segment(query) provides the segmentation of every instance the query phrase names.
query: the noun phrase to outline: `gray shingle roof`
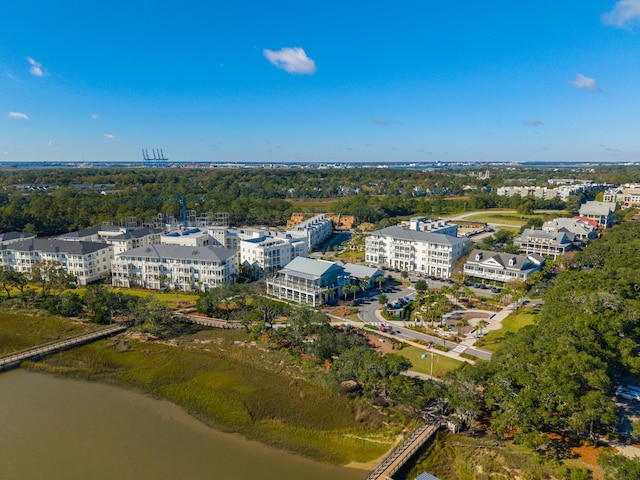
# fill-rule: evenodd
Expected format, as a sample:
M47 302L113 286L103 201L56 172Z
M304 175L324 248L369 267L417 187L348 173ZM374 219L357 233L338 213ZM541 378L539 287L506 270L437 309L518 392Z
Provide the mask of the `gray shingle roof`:
M84 255L113 247L102 243L82 241L68 241L57 239L42 239L34 238L17 242L4 246L2 249L20 251L38 251L46 253L63 253L73 255Z
M469 240L465 238L460 238L440 233L417 231L411 230L397 226L393 226L372 232L369 235L386 236L390 236L394 238L409 240L417 242L425 242L438 244L457 245L468 242Z
M524 271L536 267L541 263L544 263L544 258L537 254L521 255L483 250L475 249L470 253L466 263L471 263L490 264L494 262L503 267ZM476 260L476 258L480 253L483 257L479 260ZM511 260L513 260L513 265L509 265Z
M134 229L127 232L121 234L108 237L108 240L124 240L141 238L148 235L153 234L158 234L163 233L163 230L159 228L154 228L142 227L140 228Z
M610 212L615 211L616 206L616 202L608 202L588 201L584 204L580 206L580 215L609 215Z
M20 239L24 239L32 237L34 237L34 235L22 232L12 231L8 232L0 233L0 242Z
M136 248L116 255L117 258L137 257L152 258L161 258L182 259L223 262L237 254L237 250L229 249L222 247L217 247L209 246L199 247L176 245L165 245L155 244Z
M549 239L555 244L561 245L571 243L567 238L565 233L560 231L556 232L535 229L525 229L520 236L514 239L514 242L524 242L529 237Z

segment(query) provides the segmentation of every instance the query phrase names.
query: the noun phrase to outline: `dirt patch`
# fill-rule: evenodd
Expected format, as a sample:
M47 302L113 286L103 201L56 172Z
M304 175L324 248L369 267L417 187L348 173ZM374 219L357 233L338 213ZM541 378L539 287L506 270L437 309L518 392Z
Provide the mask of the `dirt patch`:
M577 447L572 447L571 450L574 454L578 456L581 461L587 465L592 466L598 466L597 457L602 453L604 447L598 447L594 448L593 445L590 445L585 444Z
M368 341L372 348L382 354L391 353L395 350L394 349L393 342L388 339L385 339L373 334L365 334Z

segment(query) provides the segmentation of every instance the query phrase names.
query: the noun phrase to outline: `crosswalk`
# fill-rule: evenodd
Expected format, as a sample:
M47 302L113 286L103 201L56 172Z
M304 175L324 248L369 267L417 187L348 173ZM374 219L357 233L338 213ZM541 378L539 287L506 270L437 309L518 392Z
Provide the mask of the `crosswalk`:
M464 345L459 344L459 345L455 347L452 351L459 354L463 352L468 348Z

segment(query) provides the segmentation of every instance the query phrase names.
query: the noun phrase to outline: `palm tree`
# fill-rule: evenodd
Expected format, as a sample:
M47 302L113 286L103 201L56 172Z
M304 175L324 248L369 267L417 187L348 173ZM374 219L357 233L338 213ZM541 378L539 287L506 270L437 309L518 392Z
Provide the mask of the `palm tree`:
M378 289L381 289L381 287L384 282L385 281L384 276L380 275L380 276L375 277L375 281L378 285Z
M482 331L490 324L488 322L484 320L480 320L477 324L476 326L478 334L480 337L482 335Z
M383 306L387 304L388 300L388 296L386 294L382 293L378 296L378 303Z

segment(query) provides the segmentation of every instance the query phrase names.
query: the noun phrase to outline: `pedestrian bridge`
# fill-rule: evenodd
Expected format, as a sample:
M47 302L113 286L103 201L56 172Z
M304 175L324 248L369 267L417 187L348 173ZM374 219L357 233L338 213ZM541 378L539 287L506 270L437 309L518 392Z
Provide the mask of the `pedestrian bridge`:
M366 480L392 480L392 476L400 470L405 464L427 441L431 439L440 428L448 426L445 417L438 415L428 416L426 421L420 426L385 458L366 478Z
M0 371L18 367L23 360L35 360L47 355L54 353L118 333L127 329L129 324L121 324L70 337L63 340L43 344L16 352L0 357Z

